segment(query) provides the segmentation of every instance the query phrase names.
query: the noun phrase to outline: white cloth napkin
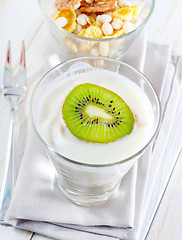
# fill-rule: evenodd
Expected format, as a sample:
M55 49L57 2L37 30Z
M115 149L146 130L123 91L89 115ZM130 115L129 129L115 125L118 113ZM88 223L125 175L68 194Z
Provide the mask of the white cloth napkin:
M25 152L21 166L13 198L5 219L8 223L17 227L39 233L57 239L71 240L84 239L92 240L99 239L113 240L116 239L136 239L140 226L139 222L145 214L143 213L145 208L145 199L147 195L148 185L153 183L155 179L149 178L153 173L150 172L151 160L155 154L155 159L159 159L160 153L157 149L162 149L164 143L159 134L154 148L150 148L129 173L123 179L118 195L110 202L98 207L82 207L75 205L67 200L60 191L55 181L55 175L53 167L45 155L43 148L39 142L29 122L28 127L28 137ZM157 92L162 97L163 110L171 100L175 104L175 99L171 99L171 92L166 79L170 79L170 85L174 79L170 78L166 78L166 72L169 62L169 47L146 43L143 33L134 44L130 52L125 59L126 62L143 71L156 88ZM167 123L162 125L163 129L162 136L166 130L166 124L172 126L173 122L168 119ZM165 142L169 142L166 136ZM155 172L155 167L151 169ZM151 149L153 152L151 156Z
M130 237L127 239L143 239L140 237L146 235L161 199L170 176L175 165L178 160L182 150L182 127L181 123L182 109L181 100L182 102L182 59L179 55L178 57L170 57L170 61L168 63L168 67L164 77L164 83L162 87L161 83L157 79L156 72L154 73L156 90L160 85L161 91L160 97L161 99L162 112L163 114L162 119L161 128L153 147L152 148L152 152L149 164L143 163L143 165L147 174L147 178L145 182L145 191L143 195L143 204L141 209L140 214L136 213L135 224L135 230L130 232ZM154 61L156 61L159 51L161 52L161 57L169 58L169 55L165 55L164 52L166 52L166 46L160 46L156 45L154 49L150 43L149 48L153 50ZM139 178L137 176L137 187L136 191L140 192L141 186L138 182ZM139 198L139 195L136 195L136 206ZM151 64L154 62L150 60Z

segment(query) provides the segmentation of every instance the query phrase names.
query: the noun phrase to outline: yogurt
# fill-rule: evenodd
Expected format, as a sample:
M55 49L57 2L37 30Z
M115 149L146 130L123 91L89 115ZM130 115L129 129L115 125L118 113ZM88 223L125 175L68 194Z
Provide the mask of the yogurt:
M70 74L64 78L60 75L56 80L56 84L53 85L49 92L46 93L41 104L39 119L39 129L41 136L47 144L60 154L72 160L79 162L90 164L107 164L121 161L134 155L144 147L152 137L154 124L154 115L151 103L145 93L133 82L121 75L107 70L104 70L91 68L88 71L76 74ZM106 144L89 142L79 139L70 132L64 121L62 114L62 107L65 99L69 92L76 86L85 83L92 83L108 89L119 95L127 104L129 106L135 117L135 121L133 131L128 135L115 141Z

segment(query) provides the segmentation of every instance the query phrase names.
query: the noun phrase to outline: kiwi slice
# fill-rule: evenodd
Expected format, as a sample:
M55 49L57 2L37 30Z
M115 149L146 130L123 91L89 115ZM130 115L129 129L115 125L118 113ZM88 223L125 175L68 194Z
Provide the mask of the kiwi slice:
M129 107L120 96L113 92L107 89L94 84L86 83L77 86L69 93L64 102L62 111L64 120L67 126L72 133L77 137L84 140L91 142L105 143L112 142L129 134L130 134L133 128L134 120L133 114Z

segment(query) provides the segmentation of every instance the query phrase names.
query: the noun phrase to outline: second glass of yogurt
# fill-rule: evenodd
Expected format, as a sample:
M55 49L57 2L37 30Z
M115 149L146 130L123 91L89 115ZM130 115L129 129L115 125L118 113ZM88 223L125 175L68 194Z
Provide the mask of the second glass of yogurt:
M152 141L159 128L161 116L160 103L157 95L151 84L142 74L132 67L119 61L113 59L98 57L84 57L65 62L55 67L42 78L36 87L32 96L31 103L31 114L33 126L36 133L45 148L48 157L52 162L55 167L58 185L66 197L76 204L87 206L97 205L103 203L108 200L118 191L122 179L140 157ZM67 126L64 120L62 110L65 99L73 89L82 84L93 84L113 92L122 98L132 111L134 118L134 123L132 132L128 135L114 141L106 143L102 143L87 141L79 138L72 133Z

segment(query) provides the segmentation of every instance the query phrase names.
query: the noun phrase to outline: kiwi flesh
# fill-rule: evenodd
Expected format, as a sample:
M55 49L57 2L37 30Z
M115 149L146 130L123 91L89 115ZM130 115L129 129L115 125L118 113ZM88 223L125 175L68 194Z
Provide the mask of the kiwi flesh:
M73 135L79 138L90 142L105 143L109 143L128 135L132 132L134 121L134 117L132 112L129 107L120 96L113 92L107 89L97 85L88 83L77 85L70 93L69 93L64 102L62 110L63 118L67 126Z

